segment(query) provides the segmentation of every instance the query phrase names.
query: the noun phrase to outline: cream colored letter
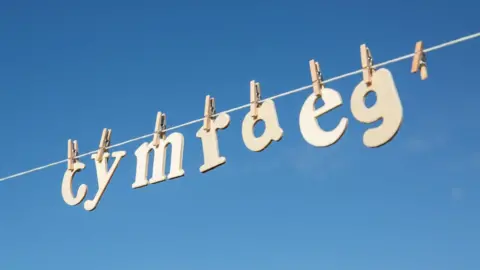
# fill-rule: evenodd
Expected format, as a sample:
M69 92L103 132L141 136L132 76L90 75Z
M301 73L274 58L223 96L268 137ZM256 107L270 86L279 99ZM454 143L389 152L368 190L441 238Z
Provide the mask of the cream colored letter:
M299 118L300 129L303 137L309 144L318 147L326 147L334 144L340 139L346 130L348 119L344 117L341 119L339 124L331 131L324 131L318 124L317 118L326 113L342 105L342 100L341 96L336 90L325 88L321 90L323 95L321 97L324 102L323 106L315 110L315 103L320 97L313 93L307 98L302 107Z
M369 88L363 81L356 86L351 97L351 108L353 116L359 121L363 123L372 123L382 118L384 120L380 126L367 130L364 134L363 139L364 144L368 147L379 147L389 142L397 133L401 125L403 118L403 108L391 73L386 69L380 69L374 72L372 79L372 83ZM376 103L368 109L365 104L365 96L371 91L376 92Z
M132 188L138 188L163 181L167 179L172 179L180 177L185 174L182 168L184 144L184 136L180 133L172 133L165 139L161 138L158 147L153 146L153 142L147 143L143 143L135 152L137 160L137 165L135 182L133 183ZM152 149L154 151L153 172L150 180L147 180L149 160L149 154ZM170 171L167 177L165 174L166 161L167 151L167 147L170 143L171 149Z
M88 188L85 184L81 184L78 190L76 198L72 191L72 183L74 175L79 172L85 168L85 164L78 161L74 163L73 172L67 169L64 176L62 183L62 196L65 202L69 205L74 206L79 204L85 197L87 193Z
M196 132L196 137L201 138L204 157L204 164L200 166L200 172L204 173L217 167L225 163L227 158L223 157L220 157L218 142L217 129L223 129L227 128L230 122L230 118L228 114L224 113L220 113L215 119L212 119L211 127L208 131L204 130L203 126Z
M99 188L93 200L87 200L84 205L85 210L90 211L94 210L97 206L105 191L114 173L118 166L121 159L126 155L125 151L112 152L111 156L115 159L110 169L108 169L108 159L110 155L108 152L104 153L102 161L96 161L97 154L92 154L91 159L95 160L96 169L97 175L98 186Z
M242 135L244 143L249 150L257 152L264 150L272 141L280 141L283 135L283 130L280 128L279 123L277 116L274 102L271 100L265 100L259 105L258 110L258 115L255 119L251 116L251 112L248 112L243 121L242 126ZM261 136L257 138L254 134L254 128L256 123L262 119L265 123L265 131Z

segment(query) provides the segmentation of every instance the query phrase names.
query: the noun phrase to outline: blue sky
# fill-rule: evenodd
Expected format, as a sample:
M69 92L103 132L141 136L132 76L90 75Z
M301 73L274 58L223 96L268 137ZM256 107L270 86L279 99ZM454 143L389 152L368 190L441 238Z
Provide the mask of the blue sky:
M283 139L259 153L249 151L243 144L240 124L248 109L231 113L231 126L219 132L220 152L228 159L226 164L206 174L198 172L203 160L200 140L194 136L201 123L178 130L185 136L184 177L136 190L131 189L135 173L135 149L149 139L132 143L117 149L128 151L95 212L65 205L60 192L65 164L0 183L0 269L252 269L405 270L444 269L467 270L479 269L478 252L480 247L479 180L480 165L478 87L480 40L474 40L428 54L429 78L422 82L417 74L410 74L410 60L387 66L394 76L404 109L404 123L392 143L377 149L369 149L362 144L362 134L370 125L361 124L352 117L349 103L351 92L362 76L353 76L327 85L341 93L345 104L319 120L325 129L333 128L341 116L349 117L347 132L338 143L328 148L316 148L307 144L301 136L298 123L300 109L310 90L275 100L280 124L284 131ZM263 97L310 84L308 61L313 58L319 61L326 79L360 68L359 45L367 42L376 63L411 53L417 40L423 40L428 47L479 31L478 4L474 0L444 1L206 1L53 1L3 1L0 5L0 120L2 124L0 177L66 158L66 140L78 139L81 153L96 149L103 127L111 128L113 144L152 132L157 111L164 111L171 126L202 117L205 94L213 95L219 111L248 103L249 80L261 82ZM87 199L93 198L96 184L95 167L91 158L82 158L87 168L75 178L75 186L85 183L91 186Z

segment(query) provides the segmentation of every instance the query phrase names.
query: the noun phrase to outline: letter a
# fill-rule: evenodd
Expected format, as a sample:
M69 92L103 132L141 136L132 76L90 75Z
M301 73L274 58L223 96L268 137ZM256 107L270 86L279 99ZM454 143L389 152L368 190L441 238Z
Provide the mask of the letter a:
M313 93L307 98L301 110L299 118L299 122L301 133L304 139L310 144L317 147L326 147L334 144L340 139L346 130L348 119L344 117L341 119L339 124L331 131L324 131L318 124L317 118L326 113L342 105L342 99L340 94L335 90L327 88L323 88L321 91L321 97ZM315 103L320 97L324 102L323 106L315 110Z
M253 118L251 112L247 113L243 121L242 126L242 137L246 147L252 151L258 152L263 150L273 141L280 141L283 135L283 130L280 128L277 116L274 102L271 100L265 100L259 105L258 110L258 116L255 118ZM259 137L255 137L254 132L254 128L256 123L262 119L265 123L265 130L263 134Z
M163 181L167 179L174 179L182 176L186 173L182 170L184 143L184 136L180 133L172 133L165 139L161 138L157 147L153 146L153 142L147 143L143 143L135 152L137 160L137 165L135 182L132 184L132 188L138 188ZM152 149L154 152L153 171L151 180L147 180L147 176L149 163L149 154ZM167 177L165 174L166 160L166 151L169 144L171 145L171 152L170 171Z
M98 186L99 188L93 200L87 200L84 205L84 209L88 211L92 211L96 208L106 189L112 177L118 166L121 159L126 155L125 151L112 152L111 156L115 158L112 167L108 170L108 159L110 155L108 152L103 154L103 159L100 161L97 160L97 154L92 154L91 159L95 160L96 169Z

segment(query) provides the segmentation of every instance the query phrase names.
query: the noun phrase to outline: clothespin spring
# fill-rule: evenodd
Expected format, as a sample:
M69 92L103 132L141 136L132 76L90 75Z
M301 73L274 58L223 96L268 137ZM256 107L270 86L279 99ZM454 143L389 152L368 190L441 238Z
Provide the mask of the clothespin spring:
M104 153L107 152L107 147L110 146L111 136L111 129L104 128L103 133L102 131L102 136L100 141L99 148L97 155L97 161L99 161L99 162L103 160Z
M68 141L68 166L67 164L68 170L73 171L74 169L74 164L78 159L75 157L78 156L78 144L76 140L72 141L70 138Z
M311 76L314 92L317 96L321 96L321 91L324 87L323 82L323 75L320 69L320 67L319 63L312 59L309 63L310 65Z
M153 140L153 145L156 147L158 147L161 138L163 139L165 138L166 122L166 114L159 112L158 111L157 116L155 128L155 132Z
M258 116L258 108L260 104L261 96L261 90L260 83L253 80L250 83L250 106L251 114L252 118L256 119Z
M420 71L420 75L422 80L423 80L427 79L428 75L427 68L427 62L426 55L424 52L423 43L422 41L418 41L415 46L415 52L412 63L412 67L411 72L414 73Z
M204 127L203 127L205 131L209 131L211 126L211 122L213 117L216 113L215 103L215 99L210 97L210 95L207 95L205 101L204 121Z
M368 85L366 86L370 86L372 82L372 78L374 70L373 67L373 57L371 53L369 48L365 45L367 44L362 44L360 47L361 55L361 59L363 72L363 76L364 82Z

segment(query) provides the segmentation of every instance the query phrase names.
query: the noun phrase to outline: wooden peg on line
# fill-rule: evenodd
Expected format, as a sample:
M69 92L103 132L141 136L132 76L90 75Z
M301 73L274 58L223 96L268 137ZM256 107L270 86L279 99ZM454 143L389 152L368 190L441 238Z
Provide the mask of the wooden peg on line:
M215 102L214 98L211 98L210 95L207 95L205 101L204 119L204 123L203 127L205 131L209 131L211 126L211 123L213 116L216 112L215 106Z
M166 122L166 114L162 113L163 112L158 112L157 115L155 128L155 132L153 138L153 146L158 147L161 138L163 139L165 138Z
M261 96L261 92L260 83L256 82L253 79L250 83L250 109L251 115L255 120L258 116L258 107L260 102Z
M374 70L373 67L373 58L369 49L366 45L367 44L362 44L360 47L361 56L361 60L363 72L363 79L367 86L370 86L372 82L372 78Z
M424 80L428 77L427 67L426 62L426 55L424 52L423 42L419 40L416 44L415 49L415 54L413 58L411 72L414 73L418 72L420 70L421 79Z
M317 96L321 96L321 91L324 87L323 82L323 76L320 69L319 63L312 59L312 60L309 61L311 75L313 88L314 92Z
M73 171L74 169L74 164L77 160L76 156L78 155L78 144L76 140L72 141L70 138L68 141L68 164L67 166L68 170Z
M99 161L99 162L103 160L104 153L108 151L106 147L110 146L111 138L111 129L104 128L103 130L101 139L99 145L99 149L97 155L97 161Z

